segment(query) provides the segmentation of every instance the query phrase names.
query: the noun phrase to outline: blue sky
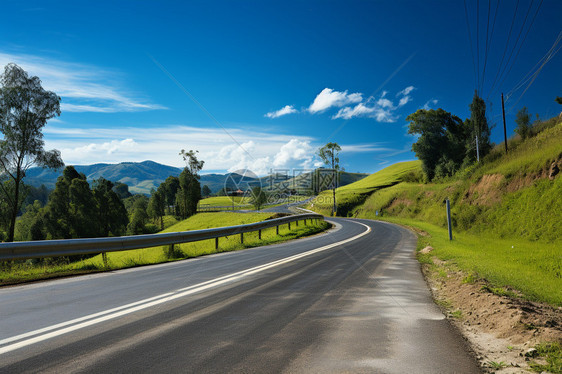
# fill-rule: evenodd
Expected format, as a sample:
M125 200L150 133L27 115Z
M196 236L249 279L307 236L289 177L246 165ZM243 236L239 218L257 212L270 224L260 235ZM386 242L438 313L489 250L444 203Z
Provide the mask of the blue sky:
M407 115L421 108L442 108L464 119L469 116L468 106L477 87L487 101L489 122L496 124L491 136L496 143L503 140L500 93L511 93L506 103L508 135L513 134L515 113L524 106L544 119L561 113L562 107L553 100L562 94L562 53L553 54L562 46L562 2L555 0L492 0L464 1L192 1L188 2L154 1L25 1L5 1L2 6L5 16L0 24L0 67L12 61L42 79L44 87L62 96L62 116L50 121L44 130L46 147L60 149L66 164L152 160L181 167L180 149L196 149L206 163L203 172L222 172L246 167L262 175L273 169L312 168L319 163L314 151L327 142L337 142L344 148L340 158L346 171L372 173L395 162L416 159L410 148L415 139L407 134Z

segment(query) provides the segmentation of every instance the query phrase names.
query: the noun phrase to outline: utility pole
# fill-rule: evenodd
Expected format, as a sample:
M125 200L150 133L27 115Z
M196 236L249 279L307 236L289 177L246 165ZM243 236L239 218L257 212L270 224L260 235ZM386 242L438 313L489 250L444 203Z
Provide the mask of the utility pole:
M504 96L502 92L501 96L502 108L503 121L504 137L505 151L507 155L508 149L507 143L506 128L505 114L504 103Z

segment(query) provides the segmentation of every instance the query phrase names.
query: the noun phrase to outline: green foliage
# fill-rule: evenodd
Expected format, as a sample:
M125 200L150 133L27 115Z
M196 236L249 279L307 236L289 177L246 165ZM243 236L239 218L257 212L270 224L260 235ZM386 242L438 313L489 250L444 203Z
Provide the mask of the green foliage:
M528 112L526 107L524 107L517 112L515 121L517 125L515 132L524 140L531 136L531 131L530 116Z
M50 260L36 263L28 262L14 264L10 269L0 267L0 284L12 284L30 280L45 279L58 276L73 275L95 271L116 269L158 263L168 261L165 251L170 248L160 247L153 247L144 249L107 253L109 268L105 267L101 254L79 262L72 263L67 260L55 261ZM215 250L215 243L214 239L197 242L174 245L174 253L171 254L172 260L246 248L276 243L313 234L328 228L329 224L323 221L313 224L309 221L307 225L291 225L291 230L285 225L280 226L279 236L274 228L262 230L262 239L259 241L257 232L244 234L244 244L240 244L240 235L234 235L220 239L219 250ZM175 232L211 228L244 224L261 221L271 217L269 213L201 213L167 228L164 232ZM165 221L171 223L174 219L167 216Z
M265 191L260 187L256 186L252 188L251 193L251 202L255 209L255 210L259 211L267 201L267 195Z
M435 177L443 177L452 175L458 170L464 159L467 130L462 121L457 117L441 109L435 110L427 110L421 109L405 118L410 121L408 133L414 135L419 135L418 140L411 146L416 155L422 162L424 172L430 181Z
M45 151L42 130L48 120L60 114L60 98L55 93L44 90L38 77L29 77L25 71L15 64L11 63L5 66L4 72L0 77L0 131L3 137L0 141L0 192L4 197L4 204L7 204L7 213L10 218L7 236L7 241L13 241L15 230L16 218L23 202L22 189L22 180L27 170L34 164L47 168L56 169L64 166L58 150ZM4 185L4 178L10 179L12 185Z
M160 220L160 226L161 226L160 230L163 230L164 228L163 216L165 215L165 207L166 209L165 196L161 190L155 191L153 190L150 200L149 200L147 212L149 217L155 220Z
M204 197L205 198L210 196L211 194L211 190L208 185L203 185L201 192L202 197Z
M469 106L471 112L471 116L468 122L470 130L466 145L467 147L467 151L466 155L472 162L477 158L476 145L476 137L478 140L478 151L480 159L481 159L489 153L492 148L490 140L491 130L486 117L486 105L483 99L479 97L475 90L472 103Z
M201 189L197 174L192 174L188 168L185 168L180 175L179 180L179 187L176 196L176 204L178 216L184 219L194 215L197 211L197 207L198 203L201 198Z
M96 209L96 214L93 216L97 217L98 235L103 237L112 236L119 236L124 233L128 223L128 215L123 203L118 194L115 192L113 183L103 178L98 178L94 183L93 193Z
M556 374L562 373L562 345L558 342L551 343L542 343L535 346L539 357L544 357L547 364L540 364L533 361L530 364L531 369L536 372L546 372Z
M143 195L138 195L139 197L135 199L132 209L132 215L130 221L128 225L127 230L130 235L135 235L147 233L145 225L146 225L149 218L147 212L148 202L148 198Z

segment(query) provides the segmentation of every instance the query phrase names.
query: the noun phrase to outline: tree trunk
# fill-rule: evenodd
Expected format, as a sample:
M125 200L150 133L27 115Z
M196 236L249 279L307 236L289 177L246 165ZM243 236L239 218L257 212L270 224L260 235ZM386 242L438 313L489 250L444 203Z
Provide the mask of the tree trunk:
M19 169L16 176L15 184L15 188L14 197L11 215L10 220L10 224L7 242L14 242L15 225L18 211L19 211L19 198L20 176Z

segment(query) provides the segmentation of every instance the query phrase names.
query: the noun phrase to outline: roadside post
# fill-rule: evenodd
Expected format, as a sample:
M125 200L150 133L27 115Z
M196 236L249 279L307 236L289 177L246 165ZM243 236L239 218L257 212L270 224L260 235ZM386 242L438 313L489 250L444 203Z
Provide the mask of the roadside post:
M452 226L451 219L450 206L450 202L448 198L445 200L446 206L447 217L448 231L449 239L450 241L453 239L452 234Z

